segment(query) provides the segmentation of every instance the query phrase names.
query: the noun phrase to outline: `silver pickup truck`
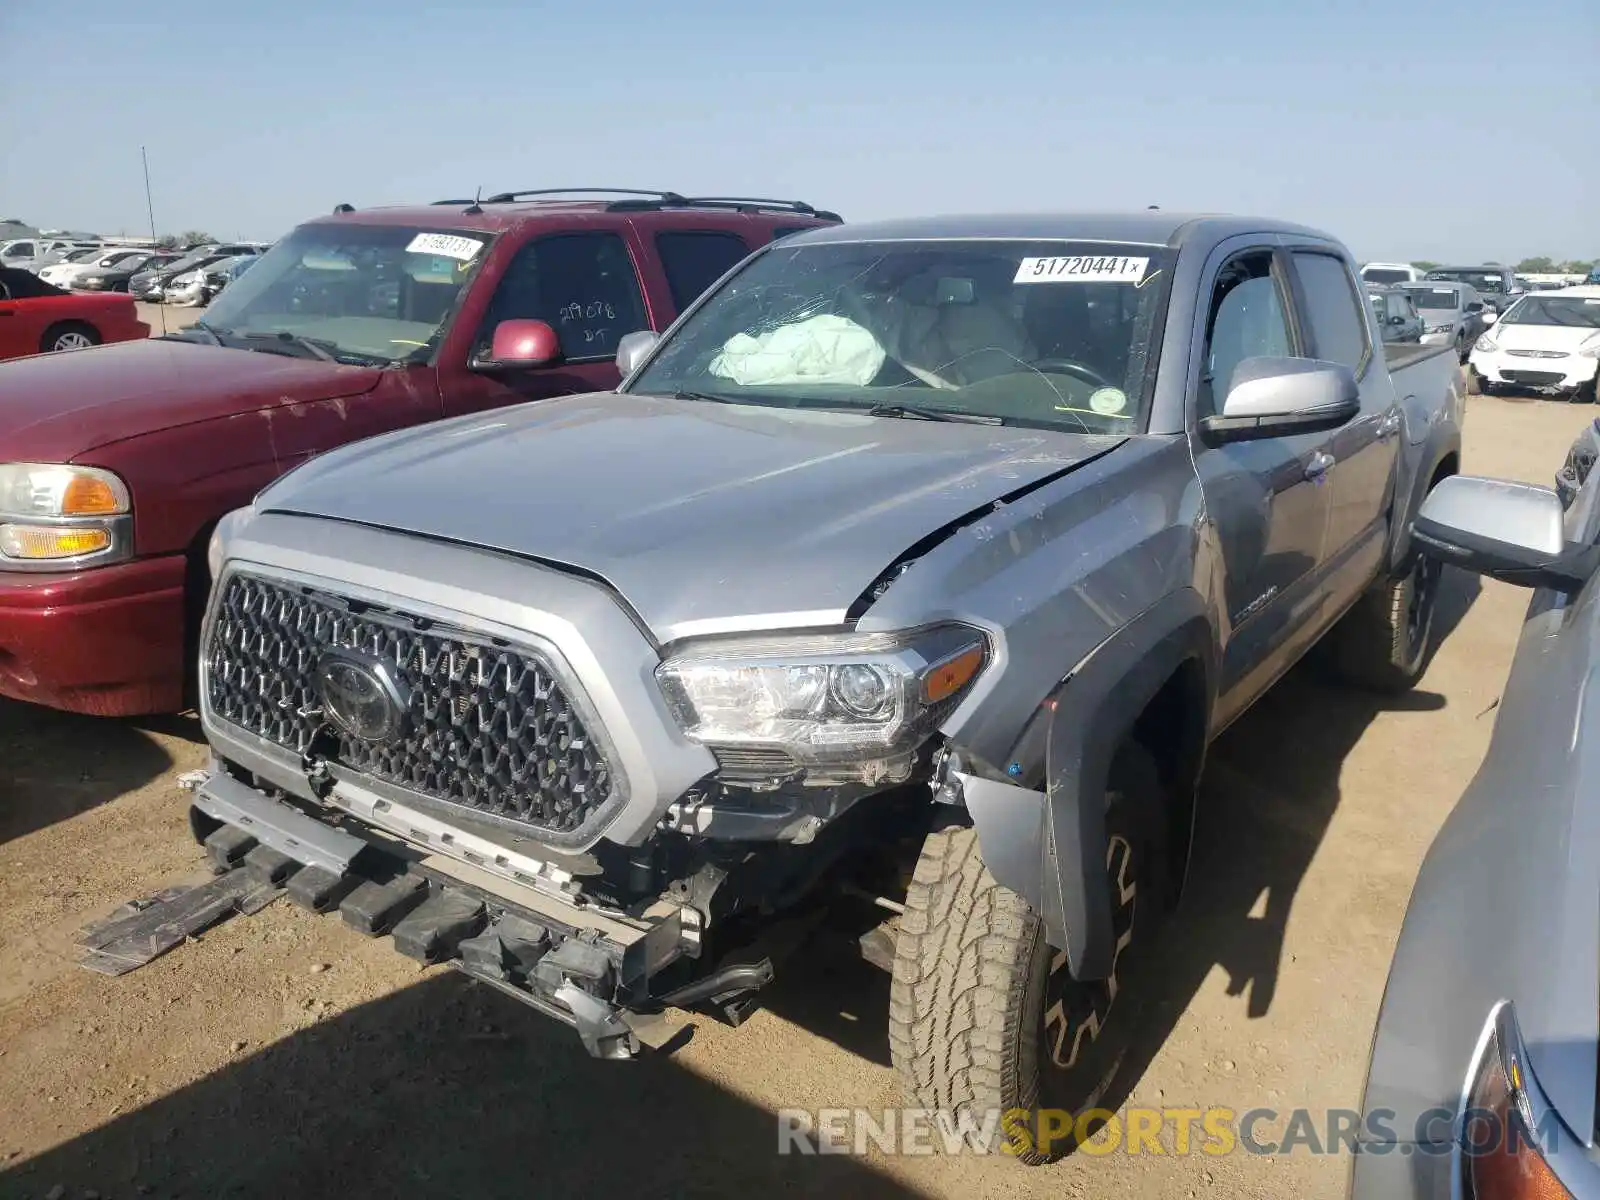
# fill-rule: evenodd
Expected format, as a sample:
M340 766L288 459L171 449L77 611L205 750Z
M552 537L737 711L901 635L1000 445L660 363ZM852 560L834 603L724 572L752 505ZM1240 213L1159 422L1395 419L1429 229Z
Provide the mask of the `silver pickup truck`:
M203 634L202 717L215 762L195 788L191 823L220 871L239 866L427 962L446 962L575 1027L592 1054L625 1058L653 1041L666 1008L709 1008L737 1024L773 973L803 958L818 919L856 906L876 915L848 934L891 975L891 1054L918 1104L967 1115L1026 1162L1070 1149L983 1115L1090 1107L1118 1067L1185 872L1206 746L1325 634L1333 662L1361 686L1407 688L1428 662L1438 567L1410 546L1411 516L1433 483L1459 470L1464 386L1451 348L1383 346L1346 249L1326 234L1277 222L1148 212L866 223L797 234L756 253L724 277L665 334L625 338L620 391L550 400L372 439L306 463L222 523L210 548L214 587Z

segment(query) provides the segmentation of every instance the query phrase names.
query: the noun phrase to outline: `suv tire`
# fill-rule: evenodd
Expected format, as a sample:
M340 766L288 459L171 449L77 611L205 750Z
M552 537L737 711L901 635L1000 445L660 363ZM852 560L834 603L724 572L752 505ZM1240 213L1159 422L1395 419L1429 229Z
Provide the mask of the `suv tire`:
M1164 850L1162 789L1153 760L1141 746L1128 741L1114 759L1107 795L1108 868L1117 946L1110 980L1083 983L1072 978L1063 953L1047 945L1043 924L1022 899L996 881L982 861L975 829L955 826L930 833L917 862L896 941L889 1023L891 1057L906 1089L919 1104L971 1123L973 1141L1033 1165L1060 1159L1078 1144L1060 1113L1079 1114L1099 1106L1133 1042L1164 907L1161 898ZM1050 1124L1043 1109L1059 1110Z
M1433 630L1443 565L1437 560L1416 554L1406 575L1398 579L1385 576L1375 583L1342 618L1330 635L1335 664L1346 678L1361 687L1392 694L1410 690L1422 676L1433 649Z

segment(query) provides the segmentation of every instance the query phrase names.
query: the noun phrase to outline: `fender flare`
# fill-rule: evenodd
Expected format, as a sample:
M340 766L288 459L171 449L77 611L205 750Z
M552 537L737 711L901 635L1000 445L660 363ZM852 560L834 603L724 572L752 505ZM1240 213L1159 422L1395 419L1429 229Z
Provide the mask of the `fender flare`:
M1189 588L1168 595L1098 646L1058 685L1018 743L1014 760L1024 778L1038 778L1044 787L1032 789L973 774L960 774L961 789L985 863L998 882L1020 895L1041 918L1051 945L1066 951L1069 971L1077 979L1106 979L1113 965L1114 947L1110 885L1105 872L1106 842L1104 799L1113 754L1157 693L1187 661L1197 661L1203 670L1205 711L1198 716L1200 754L1208 733L1217 657L1213 631L1201 595ZM1192 797L1177 797L1191 827L1175 830L1174 842L1187 854L1193 819Z
M1447 460L1454 458L1458 472L1462 456L1462 437L1459 429L1452 425L1434 428L1426 439L1418 460L1420 468L1410 479L1407 494L1402 496L1397 490L1394 502L1396 512L1403 515L1403 519L1392 521L1388 564L1391 575L1404 575L1411 552L1412 523L1431 487L1436 473ZM1403 499L1405 507L1400 507Z

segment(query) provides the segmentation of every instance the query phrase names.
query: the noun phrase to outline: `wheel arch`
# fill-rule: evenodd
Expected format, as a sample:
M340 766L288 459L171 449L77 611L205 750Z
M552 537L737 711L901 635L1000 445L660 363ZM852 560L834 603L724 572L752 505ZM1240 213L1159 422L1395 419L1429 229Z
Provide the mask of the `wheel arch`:
M1195 789L1208 739L1216 676L1216 639L1201 596L1190 588L1172 593L1118 631L1073 668L1041 706L1018 742L1004 776L994 771L961 775L962 793L986 863L997 880L1023 897L1041 918L1051 944L1066 951L1070 972L1079 979L1105 978L1113 964L1112 904L1104 867L1106 851L1105 802L1111 763L1118 746L1132 737L1154 756L1166 794L1165 822L1168 898L1175 898L1182 883L1192 840ZM1000 782L1006 776L1033 785Z

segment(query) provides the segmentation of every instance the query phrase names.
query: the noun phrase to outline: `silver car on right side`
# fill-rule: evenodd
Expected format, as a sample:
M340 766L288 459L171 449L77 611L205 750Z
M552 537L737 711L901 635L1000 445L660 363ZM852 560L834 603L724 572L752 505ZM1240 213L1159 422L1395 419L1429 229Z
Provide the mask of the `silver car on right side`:
M1600 421L1577 439L1552 489L1459 475L1435 487L1418 514L1413 536L1424 552L1479 574L1535 588L1484 762L1425 858L1410 902L1379 1014L1364 1098L1364 1120L1350 1177L1352 1197L1482 1200L1600 1196L1600 1148L1596 1141L1597 1079L1600 1063L1600 469Z

